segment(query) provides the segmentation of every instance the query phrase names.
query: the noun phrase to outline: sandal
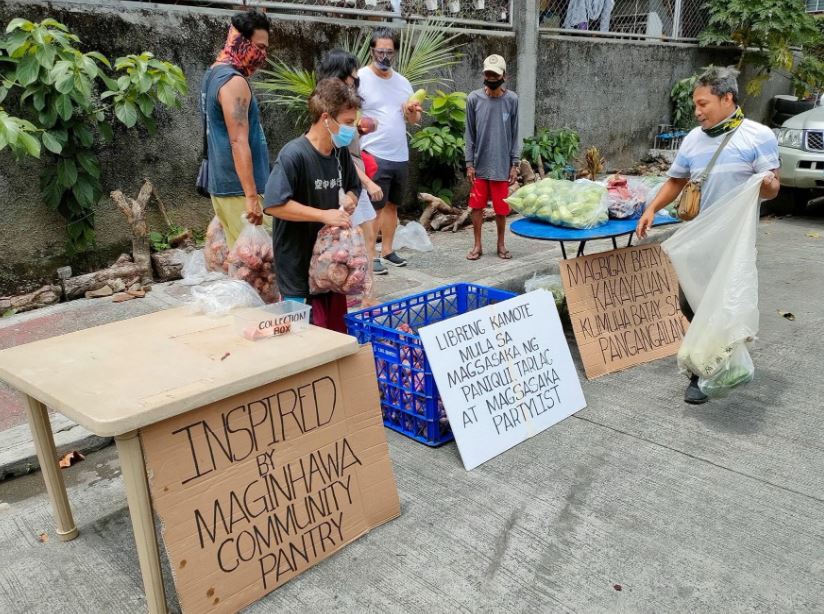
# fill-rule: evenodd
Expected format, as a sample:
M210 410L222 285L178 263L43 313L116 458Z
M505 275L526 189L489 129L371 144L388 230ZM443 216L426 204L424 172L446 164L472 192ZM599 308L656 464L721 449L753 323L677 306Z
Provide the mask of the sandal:
M498 257L504 260L508 260L512 258L510 251L506 249L501 250L499 249L497 253Z
M466 257L467 260L474 261L478 260L482 255L482 250L477 248L472 248L468 253Z

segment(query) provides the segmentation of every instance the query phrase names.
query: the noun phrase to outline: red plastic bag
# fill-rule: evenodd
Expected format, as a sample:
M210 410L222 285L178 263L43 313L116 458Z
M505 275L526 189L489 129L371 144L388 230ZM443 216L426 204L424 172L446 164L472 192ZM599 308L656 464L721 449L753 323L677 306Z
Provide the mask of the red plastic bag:
M227 258L229 250L224 230L219 218L214 216L207 228L204 249L204 257L207 269L212 272L217 272L228 273L228 265Z
M333 292L348 295L361 295L371 289L371 277L369 269L369 261L362 232L359 227L346 229L338 227L325 226L319 231L315 244L309 270L309 281L310 293L315 294Z
M275 277L273 245L272 238L262 226L253 225L247 221L243 215L244 227L227 257L229 278L245 281L251 285L258 293L265 303L273 303L280 299Z

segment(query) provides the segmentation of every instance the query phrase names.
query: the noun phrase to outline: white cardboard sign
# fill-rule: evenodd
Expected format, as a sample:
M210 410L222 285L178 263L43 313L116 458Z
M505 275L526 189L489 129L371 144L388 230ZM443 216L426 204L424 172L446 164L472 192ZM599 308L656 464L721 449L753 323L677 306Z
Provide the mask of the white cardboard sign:
M586 403L552 294L542 289L526 294L418 329L466 469L470 470L586 407Z

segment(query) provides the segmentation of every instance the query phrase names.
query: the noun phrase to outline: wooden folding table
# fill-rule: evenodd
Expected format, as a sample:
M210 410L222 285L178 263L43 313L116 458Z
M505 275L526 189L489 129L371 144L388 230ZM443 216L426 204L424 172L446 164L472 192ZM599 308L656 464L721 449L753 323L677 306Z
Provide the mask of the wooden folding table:
M66 542L78 536L58 462L46 406L60 412L98 436L113 436L117 446L149 612L158 614L167 610L143 454L138 429L358 352L355 338L312 326L300 332L254 342L243 339L233 331L232 315L215 318L190 313L186 308L177 308L89 329L0 351L0 378L26 395L29 421L60 538Z

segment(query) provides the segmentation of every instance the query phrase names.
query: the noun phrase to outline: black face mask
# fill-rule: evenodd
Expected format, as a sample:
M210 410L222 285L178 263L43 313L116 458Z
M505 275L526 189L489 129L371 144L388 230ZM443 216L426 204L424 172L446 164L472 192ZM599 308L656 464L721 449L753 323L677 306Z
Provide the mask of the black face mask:
M390 56L380 56L373 52L373 58L375 63L380 70L384 71L388 71L392 66L393 60L394 58Z
M491 90L494 91L501 87L504 83L504 79L500 79L494 80L485 79L483 83L487 87Z

